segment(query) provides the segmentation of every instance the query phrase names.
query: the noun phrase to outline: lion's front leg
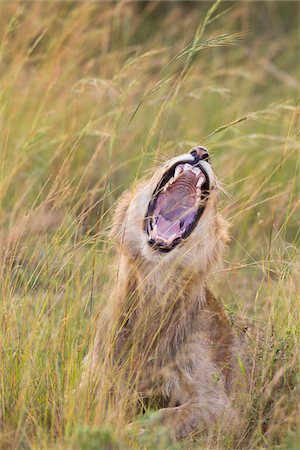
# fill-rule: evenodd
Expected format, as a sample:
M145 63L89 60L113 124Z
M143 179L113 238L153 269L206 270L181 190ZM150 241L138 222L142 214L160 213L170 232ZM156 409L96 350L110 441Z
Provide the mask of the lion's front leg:
M233 408L229 399L225 396L223 397L211 397L208 399L193 399L179 406L164 408L157 411L156 415L157 421L170 430L170 434L173 439L178 440L183 438L194 432L212 431L212 429L220 429L225 433L231 434L238 426L238 420L237 415Z

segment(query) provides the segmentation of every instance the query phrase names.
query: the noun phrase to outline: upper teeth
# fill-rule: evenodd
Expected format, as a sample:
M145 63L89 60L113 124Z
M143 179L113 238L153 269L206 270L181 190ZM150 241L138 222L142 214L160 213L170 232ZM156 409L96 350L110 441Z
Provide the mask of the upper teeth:
M197 195L201 195L201 187L205 182L205 177L202 171L199 167L192 166L191 164L187 163L181 163L183 164L178 164L175 169L173 177L171 177L167 183L163 186L162 191L165 192L167 191L168 187L174 183L178 177L180 177L184 172L189 171L196 175L198 179L197 182Z
M178 165L175 169L174 177L177 178L179 175L183 170L182 166L180 165Z
M184 169L185 171L188 170L192 171L193 167L189 164L188 163L184 164Z
M205 177L202 173L199 177L197 184L197 188L200 188L205 181Z

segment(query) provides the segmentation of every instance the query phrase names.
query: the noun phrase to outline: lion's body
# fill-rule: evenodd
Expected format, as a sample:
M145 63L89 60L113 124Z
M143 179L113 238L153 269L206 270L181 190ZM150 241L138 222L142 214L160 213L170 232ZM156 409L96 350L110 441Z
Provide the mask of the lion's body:
M102 318L94 345L88 359L86 374L95 378L104 362L103 347L110 348L106 362L116 367L125 367L124 373L131 379L135 390L144 398L155 398L166 407L159 410L158 415L165 424L169 425L175 438L180 438L193 431L220 426L228 431L240 423L239 413L236 405L247 392L247 382L250 372L251 360L248 354L246 332L233 328L227 319L221 306L206 287L207 276L219 264L227 238L227 224L217 211L217 192L212 192L199 225L185 243L167 254L159 255L148 246L144 237L143 222L146 208L157 180L165 168L161 168L150 181L137 188L134 193L125 194L116 211L111 235L116 239L119 248L117 282Z

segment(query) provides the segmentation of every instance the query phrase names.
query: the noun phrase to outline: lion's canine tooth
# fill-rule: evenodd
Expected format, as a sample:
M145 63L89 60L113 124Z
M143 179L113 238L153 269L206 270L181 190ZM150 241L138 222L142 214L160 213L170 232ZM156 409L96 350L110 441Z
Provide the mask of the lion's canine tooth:
M175 182L175 178L174 177L170 178L170 179L168 183L168 185L170 185L174 183Z
M201 174L199 178L196 186L198 187L196 188L200 188L205 181L205 178L203 174Z
M192 166L190 164L186 163L184 165L184 171L188 171L186 170L191 171L192 170Z
M151 235L153 239L156 239L157 237L157 227L156 223L153 227L153 229Z
M177 166L175 170L174 176L176 179L183 170L181 166Z

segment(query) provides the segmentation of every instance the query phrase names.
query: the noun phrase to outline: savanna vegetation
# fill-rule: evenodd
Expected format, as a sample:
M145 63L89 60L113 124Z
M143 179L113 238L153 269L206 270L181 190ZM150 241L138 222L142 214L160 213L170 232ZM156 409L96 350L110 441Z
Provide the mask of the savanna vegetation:
M163 160L186 151L198 143L209 148L215 170L222 184L220 209L232 225L223 268L211 278L211 289L223 302L232 321L238 315L251 318L265 333L265 346L261 362L263 369L259 385L254 386L248 423L238 443L233 443L220 436L217 448L263 448L298 449L300 440L299 406L300 402L299 336L300 324L299 271L299 67L299 2L280 1L250 2L29 2L12 1L0 3L1 110L0 201L1 288L0 391L0 448L4 450L19 449L68 449L81 450L141 448L145 449L206 448L205 436L178 444L167 443L163 429L137 436L129 436L124 425L127 396L114 411L104 406L105 392L100 397L79 395L77 388L82 372L82 362L95 333L96 317L107 300L114 278L113 247L108 239L110 219L120 194Z

